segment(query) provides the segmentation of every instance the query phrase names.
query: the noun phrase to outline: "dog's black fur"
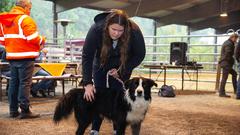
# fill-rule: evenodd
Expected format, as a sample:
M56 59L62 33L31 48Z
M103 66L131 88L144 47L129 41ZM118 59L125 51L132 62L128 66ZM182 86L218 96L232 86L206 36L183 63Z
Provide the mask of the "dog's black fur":
M125 130L127 125L130 124L132 128L132 134L137 135L139 134L140 130L141 123L143 120L147 111L149 104L151 100L151 88L153 85L158 86L153 80L140 77L134 78L125 82L126 91L110 90L109 89L105 90L100 90L95 94L95 98L94 102L90 102L86 101L83 97L84 93L84 89L75 88L71 90L64 96L60 99L56 107L53 119L56 124L63 119L61 118L67 118L72 112L74 109L75 117L78 123L78 128L76 132L77 135L83 135L86 129L93 120L93 116L98 115L103 116L113 121L114 124L116 125L117 135L125 135Z

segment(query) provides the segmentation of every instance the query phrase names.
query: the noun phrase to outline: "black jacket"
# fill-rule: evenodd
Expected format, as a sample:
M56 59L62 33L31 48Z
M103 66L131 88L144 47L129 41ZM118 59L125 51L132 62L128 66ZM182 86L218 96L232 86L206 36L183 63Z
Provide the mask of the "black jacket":
M234 63L234 58L233 58L235 46L234 47L234 42L229 39L227 40L223 43L221 51L221 55L219 63L220 64L222 68L228 67L232 67Z
M238 63L240 63L240 40L235 48L235 50L234 55Z
M113 68L119 69L118 68L120 65L120 55L118 46L116 49L111 49L108 60L107 64L104 65L104 67L100 67L100 55L102 46L103 34L103 30L105 23L106 18L109 13L101 13L94 18L95 24L92 25L86 37L84 47L83 45L82 62L83 86L90 83L93 83L92 80L93 76L94 77L95 85L105 85L106 81L106 75L107 71ZM143 36L140 29L139 28L135 23L129 20L131 23L131 31L129 43L128 48L128 57L125 69L120 75L121 79L124 81L130 78L133 69L139 65L143 60L145 56L145 44Z

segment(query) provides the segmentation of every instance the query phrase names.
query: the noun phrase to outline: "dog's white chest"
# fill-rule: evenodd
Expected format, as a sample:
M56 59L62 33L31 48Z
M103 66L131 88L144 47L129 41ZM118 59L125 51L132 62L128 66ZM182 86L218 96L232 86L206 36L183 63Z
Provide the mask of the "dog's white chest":
M136 101L131 103L132 110L128 112L127 117L127 121L131 123L137 123L143 120L148 109L149 103L150 105L149 101L146 101L142 98L137 98Z

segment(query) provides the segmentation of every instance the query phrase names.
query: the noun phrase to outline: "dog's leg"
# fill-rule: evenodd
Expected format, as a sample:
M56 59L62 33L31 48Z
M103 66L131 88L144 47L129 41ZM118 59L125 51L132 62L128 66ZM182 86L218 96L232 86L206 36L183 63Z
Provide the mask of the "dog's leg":
M93 119L93 117L91 113L83 112L85 113L79 112L81 111L76 111L75 114L76 119L78 123L78 128L76 134L77 135L84 135L84 133L86 129L91 123Z
M131 126L132 131L132 135L139 135L140 134L141 122L133 124Z
M85 130L81 127L83 126L78 125L78 128L76 132L76 135L84 135Z
M78 124L78 128L76 132L76 135L84 135L84 133L86 129L90 124L92 122L82 122Z
M115 126L117 126L116 129L117 127L116 134L117 135L125 135L126 125L125 121L124 123L119 123Z

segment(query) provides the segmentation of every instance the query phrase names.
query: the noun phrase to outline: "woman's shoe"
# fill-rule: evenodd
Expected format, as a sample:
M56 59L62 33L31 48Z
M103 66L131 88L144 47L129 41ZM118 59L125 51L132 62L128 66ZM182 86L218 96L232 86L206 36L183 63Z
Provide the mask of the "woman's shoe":
M219 94L219 98L220 97L230 98L232 96L225 94Z
M99 132L95 130L91 130L89 135L99 135Z

